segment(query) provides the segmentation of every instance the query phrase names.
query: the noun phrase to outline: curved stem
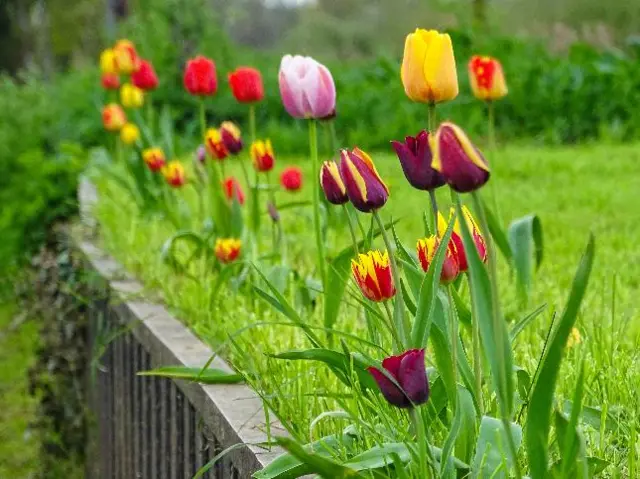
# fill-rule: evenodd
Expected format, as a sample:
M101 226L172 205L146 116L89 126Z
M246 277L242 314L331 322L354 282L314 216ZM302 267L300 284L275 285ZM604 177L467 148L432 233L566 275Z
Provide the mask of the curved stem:
M437 237L439 237L438 213L438 208L435 190L429 190L430 204L431 204L434 220L434 229Z
M359 250L358 243L355 231L350 214L347 207L345 202L342 206L347 219L347 221L349 228L354 248L354 251L356 255L360 254Z
M312 201L313 207L313 216L317 253L318 271L321 281L322 286L324 291L326 276L324 260L324 243L322 235L320 219L320 207L319 203L320 193L319 189L320 187L318 179L319 175L317 134L317 122L314 120L309 120L309 142L312 167L313 189L313 197Z
M434 103L429 103L428 106L428 127L429 133L435 133L437 120L436 113L436 104Z
M378 225L389 255L392 275L396 289L396 301L400 302L399 307L395 308L399 311L398 317L394 321L397 332L403 347L406 343L406 330L404 320L404 301L400 278L399 271L393 252L391 243L382 221L377 211L373 210L373 215Z
M387 314L388 318L388 323L383 322L391 334L393 341L394 345L393 350L398 353L401 352L401 343L399 339L396 331L392 324L394 324L393 319L393 315L390 309L388 301L383 301L383 305Z

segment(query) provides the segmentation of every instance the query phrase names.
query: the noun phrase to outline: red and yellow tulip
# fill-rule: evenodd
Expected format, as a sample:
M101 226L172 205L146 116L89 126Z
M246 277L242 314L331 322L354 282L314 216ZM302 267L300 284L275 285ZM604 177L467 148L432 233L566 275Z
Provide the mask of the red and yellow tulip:
M351 151L345 150L341 150L340 174L345 185L348 198L358 210L366 213L381 208L386 202L389 196L389 190L379 175L371 158L368 154L358 148L355 148Z
M226 264L235 261L239 257L241 250L241 240L234 238L217 238L214 248L214 252L219 261Z
M486 263L487 257L487 247L486 242L479 228L477 223L469 209L465 206L462 206L462 212L468 228L471 234L481 260ZM453 229L451 237L460 273L468 271L468 264L467 257L464 250L459 220L457 217ZM455 213L455 209L451 208L448 222L439 212L438 219L438 229L441 236L444 234L448 227L449 222Z
M454 99L458 94L458 83L456 66L451 39L448 34L443 34L433 30L416 29L415 33L407 34L401 70L401 79L407 96L413 101L427 103L437 103Z
M387 300L393 297L396 292L392 275L389 255L386 251L383 253L377 250L373 250L359 255L357 260L353 258L351 267L353 276L356 283L365 297L372 301L378 302Z
M205 138L205 145L206 149L210 156L218 160L222 160L227 157L228 153L219 130L215 128L210 128L206 131Z
M155 172L160 171L166 162L165 156L163 150L160 148L157 147L153 148L149 148L144 150L142 154L143 160L150 170Z
M229 121L224 121L220 126L220 135L223 143L227 151L232 155L236 155L243 149L243 143L240 130L237 125Z
M103 107L102 114L102 120L104 128L108 131L114 132L118 131L125 125L127 120L125 113L122 108L117 103L111 103Z
M167 182L171 186L177 188L182 186L186 183L186 179L185 170L182 164L178 161L175 160L168 163L162 167L161 171Z
M250 152L254 168L259 172L268 172L274 167L275 158L271 142L268 138L267 140L256 140L251 146Z
M440 239L434 235L418 240L416 248L418 257L423 271L427 272L431 266L438 247L440 244ZM451 241L446 251L444 261L442 267L440 278L441 283L447 284L455 280L460 272L457 257L455 244Z
M120 100L123 107L130 109L136 109L142 107L144 103L144 91L130 83L124 83L120 89Z
M118 71L120 73L128 75L132 73L138 69L140 60L134 45L131 41L124 39L120 40L114 45L113 50Z
M471 88L476 98L486 101L492 101L500 99L507 95L508 91L502 67L500 63L497 59L487 56L479 56L477 55L472 57L468 65Z

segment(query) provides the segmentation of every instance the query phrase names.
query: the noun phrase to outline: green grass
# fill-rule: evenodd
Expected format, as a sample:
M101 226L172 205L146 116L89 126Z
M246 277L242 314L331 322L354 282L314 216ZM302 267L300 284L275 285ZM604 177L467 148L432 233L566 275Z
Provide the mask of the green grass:
M12 305L1 305L0 310L0 478L23 478L34 477L38 471L38 463L39 445L37 431L32 429L38 399L29 395L28 370L35 357L38 340L37 324L33 320L20 323L14 321L17 312Z
M500 286L502 303L508 319L513 321L543 303L546 311L520 335L514 350L515 363L534 373L554 312L561 310L568 296L568 289L590 232L596 235L596 259L591 282L577 324L583 341L567 351L556 394L560 401L570 398L575 386L578 361L585 359L585 404L624 416L627 428L637 418L640 384L640 323L635 298L639 290L640 250L635 244L640 236L640 210L637 205L638 165L640 161L640 147L599 145L565 148L508 147L492 158L493 178L482 193L488 200L494 192L504 224L528 213L537 213L542 220L545 244L545 259L535 278L533 293L526 308L517 300L515 283L504 263L500 265ZM342 409L380 426L366 441L370 444L386 440L402 440L409 430L406 415L382 403L366 409L363 397L344 399L345 390L325 368L315 363L282 361L269 358L264 354L309 347L300 331L289 326L261 323L286 321L263 305L254 311L244 295L221 293L212 308L210 291L216 279L199 262L190 269L197 281L176 274L160 261L160 249L173 230L163 219L140 215L126 195L114 185L104 180L101 185L102 199L97 212L101 224L103 245L149 286L150 292L157 289L176 315L243 372L251 374L253 384L295 436L305 442L342 429L350 422L340 418L325 418L310 432L309 425L321 412ZM428 206L426 193L414 190L406 183L396 157L386 153L372 155L391 192L390 200L380 213L384 219L399 218L398 232L403 243L412 249L423 232L421 214ZM628 474L631 456L626 429L616 428L602 432L585 425L588 453L611 461L605 475ZM288 234L288 262L303 272L308 272L314 256L310 210L282 210L282 222ZM365 323L357 307L346 307L335 328L366 338ZM297 161L307 172L305 189L298 194L278 193L278 203L308 198L311 190L308 161ZM329 252L334 254L350 242L347 229L329 235ZM445 428L434 426L435 444L441 444ZM187 187L180 193L194 205L193 191ZM232 333L255 323L260 324L228 339ZM322 325L321 318L308 315L309 324ZM369 354L381 358L379 351L364 348ZM438 193L444 207L448 192ZM351 348L361 347L357 341L347 340ZM278 172L285 161L278 161ZM427 362L433 362L428 350Z

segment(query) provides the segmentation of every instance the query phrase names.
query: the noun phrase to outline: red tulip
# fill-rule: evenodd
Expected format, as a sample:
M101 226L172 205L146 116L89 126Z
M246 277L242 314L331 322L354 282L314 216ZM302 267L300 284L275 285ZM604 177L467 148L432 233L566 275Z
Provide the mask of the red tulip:
M104 73L101 78L101 84L104 89L109 90L115 90L119 89L120 83L119 76L115 73Z
M294 192L299 190L302 186L303 178L301 169L297 167L288 167L283 170L280 177L282 186L288 191Z
M146 91L154 90L158 85L158 78L152 64L146 60L141 60L138 68L131 76L131 80L134 85L139 88Z
M235 197L238 201L240 205L244 205L245 198L244 193L238 180L234 177L230 177L225 179L223 183L224 192L227 199L231 201Z
M232 92L238 102L245 103L260 102L264 97L264 88L261 73L256 69L249 67L240 67L228 75L228 78Z
M188 61L184 73L183 81L185 88L191 95L208 96L215 94L217 90L217 80L215 63L210 59L203 56L198 56Z

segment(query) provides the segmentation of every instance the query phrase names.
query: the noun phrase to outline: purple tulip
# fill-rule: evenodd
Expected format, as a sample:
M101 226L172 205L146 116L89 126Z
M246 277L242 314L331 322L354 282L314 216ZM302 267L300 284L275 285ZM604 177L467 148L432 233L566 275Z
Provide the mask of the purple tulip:
M383 360L382 365L387 374L374 367L369 367L368 370L378 385L384 397L390 404L402 408L413 407L425 403L429 396L429 387L425 364L425 349L411 349L397 356L391 356ZM388 375L394 379L397 385L386 376Z
M326 67L310 57L285 55L282 59L279 72L279 86L283 104L288 113L295 118L327 119L335 116L336 100L336 91L334 81L330 72Z
M206 159L206 149L204 145L200 145L197 150L196 156L197 160L201 163L204 163Z
M344 183L340 175L338 165L333 161L325 161L322 166L320 172L320 183L323 191L328 201L333 204L338 205L343 204L349 201Z
M488 163L478 149L474 146L461 128L449 121L441 124L436 133L433 144L433 158L432 167L442 174L448 184L456 191L462 193L470 192L479 188L489 180L490 174Z
M367 153L356 147L351 152L345 149L341 150L340 175L346 188L346 192L349 199L357 210L367 213L380 208L385 204L389 196L389 191L387 186L379 175L371 158Z
M445 184L445 181L441 174L432 168L432 154L429 142L429 133L423 129L416 137L407 136L404 143L397 141L391 141L392 145L399 159L405 176L408 181L414 188L422 190L432 190Z

